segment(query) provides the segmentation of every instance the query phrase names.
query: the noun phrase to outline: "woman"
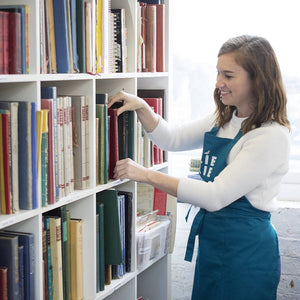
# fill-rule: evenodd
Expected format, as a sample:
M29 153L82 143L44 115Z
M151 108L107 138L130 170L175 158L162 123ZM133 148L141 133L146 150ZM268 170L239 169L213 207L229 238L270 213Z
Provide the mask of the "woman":
M288 172L289 152L289 124L286 111L286 98L279 66L274 51L266 39L253 36L240 36L226 41L219 51L217 65L217 80L214 95L216 106L215 113L203 119L191 122L179 127L172 127L159 117L138 97L121 92L110 98L109 106L120 100L124 100L124 106L119 109L119 114L126 110L135 110L150 138L161 148L172 151L187 150L198 148L203 148L200 172L202 181L186 178L177 178L141 167L131 160L127 159L118 162L115 169L115 179L127 178L150 184L185 201L201 208L194 220L189 237L185 259L191 261L194 247L195 236L198 235L199 243L193 286L192 299L231 299L275 299L280 276L280 260L277 235L270 221L270 212L277 209L276 196L279 191L281 179Z

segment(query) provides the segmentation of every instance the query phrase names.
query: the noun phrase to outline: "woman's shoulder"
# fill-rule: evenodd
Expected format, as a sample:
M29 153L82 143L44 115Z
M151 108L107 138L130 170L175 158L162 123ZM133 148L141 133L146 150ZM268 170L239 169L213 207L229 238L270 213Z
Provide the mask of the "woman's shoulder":
M274 121L270 122L265 122L261 127L254 129L245 134L245 138L249 139L256 138L263 140L264 143L278 144L281 143L286 145L286 144L290 142L290 132L288 128Z

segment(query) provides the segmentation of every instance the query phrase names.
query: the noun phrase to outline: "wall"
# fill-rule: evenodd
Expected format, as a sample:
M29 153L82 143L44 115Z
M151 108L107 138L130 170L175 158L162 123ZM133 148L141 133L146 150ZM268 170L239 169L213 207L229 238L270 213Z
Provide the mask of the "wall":
M272 222L276 228L279 239L282 264L282 271L281 280L278 289L278 300L300 300L300 208L280 208L277 212L272 214ZM197 210L193 207L187 224L185 220L186 213L190 205L179 202L177 214L177 225L174 251L171 257L172 296L172 300L189 300L191 296L194 270L195 254L192 263L184 261L185 249L191 223ZM197 249L197 243L194 248Z

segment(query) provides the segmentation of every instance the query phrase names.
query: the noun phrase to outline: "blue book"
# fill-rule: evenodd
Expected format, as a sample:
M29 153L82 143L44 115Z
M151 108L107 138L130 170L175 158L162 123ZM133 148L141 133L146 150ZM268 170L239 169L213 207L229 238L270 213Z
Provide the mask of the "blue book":
M19 172L19 205L20 209L32 209L32 182L31 175L32 171L31 158L31 103L27 102L19 102L18 119L18 150Z
M70 73L71 69L70 64L70 51L69 47L68 28L68 21L67 6L66 1L58 0L53 0L53 7L54 23L55 41L56 49L57 71L59 73Z
M31 142L32 170L32 209L34 209L38 207L37 194L37 140L36 119L36 104L35 102L31 102Z
M49 217L44 217L44 229L46 232L46 243L47 261L47 268L46 273L47 271L48 286L44 287L48 289L48 298L49 300L53 300L53 279L52 266L51 255L50 236L50 221Z
M19 245L18 248L18 254L19 272L19 295L20 299L24 299L24 247Z
M0 265L8 268L8 272L7 276L8 286L7 288L8 292L8 299L13 300L19 300L19 275L18 252L18 237L14 236L4 236L0 235Z
M53 118L52 122L53 126L53 141L54 159L55 171L54 169L55 177L55 191L56 199L60 198L59 197L59 175L58 154L58 135L57 114L57 87L53 86L54 87L41 87L41 99L51 99L53 103L52 114L52 118Z
M77 33L76 14L76 0L70 0L70 6L71 26L72 44L73 61L73 65L75 72L79 72L78 56L77 47Z
M35 268L34 245L34 237L33 233L15 231L5 230L0 233L3 237L4 235L11 236L18 236L18 243L19 247L23 245L23 258L24 280L24 298L20 299L29 300L35 300L35 292L34 288L35 278L35 274L34 270Z

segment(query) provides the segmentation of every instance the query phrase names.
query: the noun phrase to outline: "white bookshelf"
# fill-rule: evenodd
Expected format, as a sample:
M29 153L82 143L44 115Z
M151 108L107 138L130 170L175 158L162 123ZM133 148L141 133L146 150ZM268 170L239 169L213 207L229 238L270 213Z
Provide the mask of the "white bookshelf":
M169 260L168 256L155 260L150 266L143 270L137 270L136 259L136 242L134 233L132 243L132 272L127 274L121 279L113 280L111 285L106 285L103 292L96 293L96 204L96 193L112 187L133 192L134 197L133 208L133 217L132 232L135 233L136 216L136 183L128 180L120 181L112 181L104 185L96 185L96 170L95 163L96 159L95 138L95 93L107 93L112 94L124 88L127 92L136 94L138 89L142 88L153 89L166 89L165 114L167 118L168 100L171 94L169 42L169 24L170 0L165 0L166 8L166 68L168 72L160 73L136 73L136 17L137 13L136 0L111 0L111 8L126 8L126 25L128 29L128 73L89 75L91 74L40 74L39 10L40 0L0 0L0 5L23 4L29 5L29 57L30 63L29 74L23 75L0 75L0 101L12 100L36 102L38 111L40 107L41 86L56 86L59 94L75 95L82 94L87 95L89 99L89 146L90 162L89 166L90 188L72 193L54 204L42 208L40 202L40 195L38 196L39 208L32 210L21 210L18 214L8 215L0 215L0 229L9 229L35 233L35 300L43 299L42 236L42 214L57 207L67 206L71 213L71 217L83 218L83 259L84 299L110 299L134 300L145 292L144 299L166 300L171 298L169 290ZM153 168L167 173L167 162ZM95 5L94 0L89 0L92 4L94 12Z

